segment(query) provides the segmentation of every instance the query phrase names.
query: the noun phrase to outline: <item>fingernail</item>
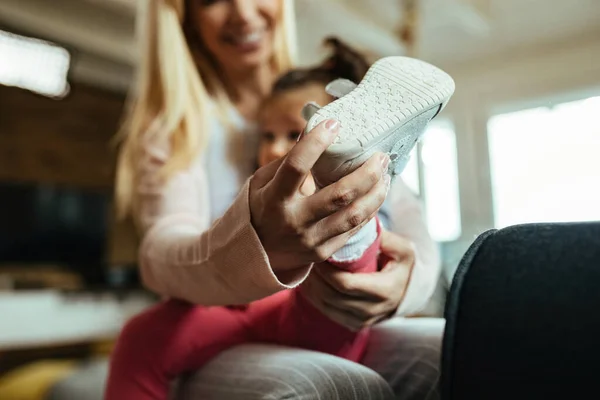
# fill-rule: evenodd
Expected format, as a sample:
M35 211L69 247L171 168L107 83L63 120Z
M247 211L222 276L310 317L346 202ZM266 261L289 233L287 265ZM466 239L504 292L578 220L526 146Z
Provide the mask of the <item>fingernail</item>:
M331 132L336 134L339 129L339 121L331 119L325 123L325 128Z
M382 170L383 170L383 174L385 174L387 173L390 160L389 156L386 154L384 154L381 160Z
M386 194L389 191L391 183L391 176L388 174L387 173L384 177L384 182L386 186Z

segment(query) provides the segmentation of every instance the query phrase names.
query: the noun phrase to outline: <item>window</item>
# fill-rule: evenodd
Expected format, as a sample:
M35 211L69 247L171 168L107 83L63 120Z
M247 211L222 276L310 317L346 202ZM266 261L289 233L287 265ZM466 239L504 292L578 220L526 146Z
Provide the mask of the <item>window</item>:
M25 37L6 32L0 30L0 84L18 87L51 97L64 97L68 92L69 88L67 77L70 61L69 52L65 49L45 41Z
M427 223L430 233L435 241L446 242L457 240L461 234L461 223L457 164L456 141L454 128L448 120L438 119L430 123L423 137L418 149L413 150L410 161L402 175L404 182L417 194L423 198Z
M600 107L600 96L588 99L560 104L553 107L542 107L494 116L489 122L488 131L491 176L494 204L495 226L499 227L530 222L554 222L600 220L600 125L598 118Z
M420 193L419 165L418 156L418 150L415 146L415 149L411 153L409 161L401 175L403 181L415 194L419 195Z

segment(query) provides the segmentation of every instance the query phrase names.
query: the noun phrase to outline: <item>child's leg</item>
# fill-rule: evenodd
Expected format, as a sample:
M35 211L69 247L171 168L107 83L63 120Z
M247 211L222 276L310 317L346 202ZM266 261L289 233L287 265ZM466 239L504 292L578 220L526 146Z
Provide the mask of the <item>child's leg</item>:
M253 329L261 341L309 349L339 356L354 361L360 361L365 350L368 338L368 329L356 333L333 321L319 311L302 295L300 289L295 290L278 294L251 304L248 310ZM371 242L365 246L365 242L355 244L362 246L360 255L355 252L354 256L359 258L330 260L330 264L349 271L364 273L376 271L379 251L379 228L375 220L369 229L374 229L374 234L366 239Z
M247 325L245 318L245 311L218 307L202 307L175 300L169 300L154 307L137 316L127 323L120 336L112 356L106 395L106 400L147 400L167 400L170 382L182 373L197 369L219 353L233 346L249 341Z
M311 305L297 290L280 292L262 300L254 302L245 310L196 306L183 302L172 300L159 304L129 321L123 330L111 358L111 366L106 395L107 400L130 400L167 399L170 382L180 374L198 369L219 353L238 344L256 341L300 347L336 355L355 361L359 361L366 347L367 331L353 332L331 320ZM355 272L372 272L377 270L377 256L379 252L379 239L376 233L374 242L356 259L330 261L333 265Z

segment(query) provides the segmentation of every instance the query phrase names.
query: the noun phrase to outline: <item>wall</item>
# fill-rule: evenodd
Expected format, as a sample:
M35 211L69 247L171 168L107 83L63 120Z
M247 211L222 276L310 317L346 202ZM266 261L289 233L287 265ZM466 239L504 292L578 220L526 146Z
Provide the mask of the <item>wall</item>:
M126 94L110 92L81 84L75 84L66 98L62 100L54 100L17 88L0 86L0 181L6 181L55 184L112 193L115 157L116 153L111 141L118 128ZM136 261L137 238L130 221L119 223L111 221L112 230L108 236L106 260L110 263L131 263Z
M118 128L125 96L82 85L75 85L68 96L62 100L53 100L16 88L0 86L0 180L51 183L105 191L111 191L113 183L114 152L109 143Z

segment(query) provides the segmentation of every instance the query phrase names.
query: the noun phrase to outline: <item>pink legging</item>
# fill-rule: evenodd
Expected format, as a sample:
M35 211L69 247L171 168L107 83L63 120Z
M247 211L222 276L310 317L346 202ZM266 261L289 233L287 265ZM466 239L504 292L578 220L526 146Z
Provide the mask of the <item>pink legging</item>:
M360 361L367 345L368 330L353 332L329 319L308 302L298 289L280 292L242 307L198 306L176 300L165 301L140 314L128 322L121 333L112 356L106 396L106 400L167 400L170 382L181 374L199 369L212 358L221 352L239 344L250 343L269 343L315 350L339 356L354 361ZM355 272L372 272L377 270L377 257L379 250L379 239L363 255L360 260L341 266Z

